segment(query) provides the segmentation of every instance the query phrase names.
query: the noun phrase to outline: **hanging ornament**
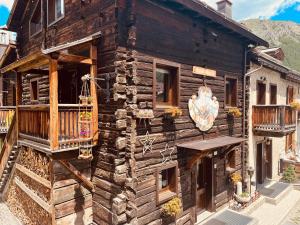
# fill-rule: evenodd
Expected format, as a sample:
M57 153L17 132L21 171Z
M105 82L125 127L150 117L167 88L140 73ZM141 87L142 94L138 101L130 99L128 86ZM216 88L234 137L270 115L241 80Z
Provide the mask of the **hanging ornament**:
M167 143L164 150L161 150L160 153L162 157L162 163L166 163L166 162L174 160L172 158L172 156L173 152L174 154L175 148L175 147L170 148L168 143ZM169 152L168 156L166 153L168 153Z
M151 136L150 136L148 131L147 130L145 137L139 140L142 145L143 143L143 156L148 152L152 152L152 146L155 140L155 138L151 138Z

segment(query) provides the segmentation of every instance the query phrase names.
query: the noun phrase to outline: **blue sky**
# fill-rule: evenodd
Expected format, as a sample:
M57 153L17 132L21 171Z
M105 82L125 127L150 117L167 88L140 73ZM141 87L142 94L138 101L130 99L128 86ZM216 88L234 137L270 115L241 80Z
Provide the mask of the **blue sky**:
M254 18L268 19L277 20L288 20L300 23L300 0L240 0L231 0L233 3L233 15L234 19L239 20L249 19ZM4 25L8 17L9 11L13 4L13 0L0 0L0 25ZM215 8L217 0L202 0L211 6Z

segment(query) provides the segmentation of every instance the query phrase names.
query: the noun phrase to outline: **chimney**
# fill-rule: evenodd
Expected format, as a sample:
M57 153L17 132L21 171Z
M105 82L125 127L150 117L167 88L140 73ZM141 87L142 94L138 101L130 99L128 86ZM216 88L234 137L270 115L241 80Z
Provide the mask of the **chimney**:
M221 0L217 2L217 6L218 12L219 12L225 15L226 17L231 18L232 18L232 2L229 0Z

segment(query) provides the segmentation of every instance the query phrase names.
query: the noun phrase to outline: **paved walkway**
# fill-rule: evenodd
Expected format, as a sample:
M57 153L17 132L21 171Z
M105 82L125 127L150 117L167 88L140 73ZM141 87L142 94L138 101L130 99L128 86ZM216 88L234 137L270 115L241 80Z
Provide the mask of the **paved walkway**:
M257 225L280 225L284 219L289 213L297 204L300 200L300 192L296 190L292 190L276 205L274 205L266 202L251 213L250 216L255 218L259 221Z
M300 201L298 201L293 209L289 212L287 216L284 220L282 224L283 225L300 225Z
M6 205L4 204L6 203L0 202L0 225L21 225L21 224L14 216L10 211Z

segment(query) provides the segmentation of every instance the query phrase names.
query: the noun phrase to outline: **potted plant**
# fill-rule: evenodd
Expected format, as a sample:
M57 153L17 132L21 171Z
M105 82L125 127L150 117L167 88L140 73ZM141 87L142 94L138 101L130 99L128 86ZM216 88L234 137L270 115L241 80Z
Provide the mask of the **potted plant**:
M167 223L174 221L179 214L181 213L181 209L182 205L180 198L176 197L174 198L163 205L161 211L163 218L165 224L169 224Z
M80 119L83 121L90 121L92 117L92 113L90 112L80 112Z
M88 104L88 98L89 97L85 96L80 95L79 97L80 101L81 104L86 105Z
M300 111L300 103L296 101L292 101L294 102L290 103L290 105L292 109Z
M240 117L242 114L238 108L234 107L235 108L230 108L228 111L228 115L234 117Z
M234 195L235 198L237 202L242 203L248 203L251 199L251 197L249 193L247 192L243 192L243 193L239 195L235 194Z
M242 178L240 174L236 172L232 174L231 175L230 177L232 182L235 186L238 182L241 182Z
M173 119L178 118L180 116L182 116L182 112L183 113L181 109L177 107L173 107L165 109L164 114L165 112L165 116L166 116Z

